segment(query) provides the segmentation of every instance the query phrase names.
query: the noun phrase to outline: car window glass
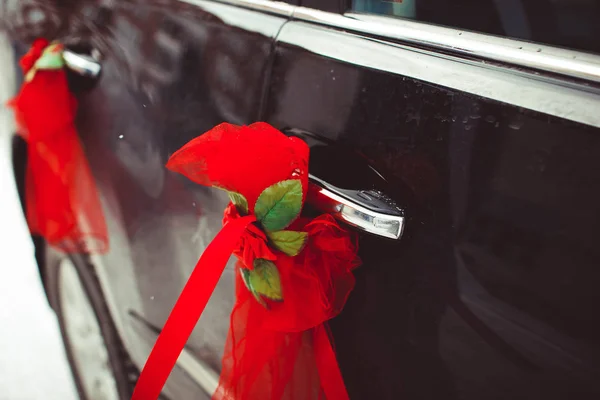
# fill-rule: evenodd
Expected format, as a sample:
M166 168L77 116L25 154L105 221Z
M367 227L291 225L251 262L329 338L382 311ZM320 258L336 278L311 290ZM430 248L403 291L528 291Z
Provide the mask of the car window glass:
M300 4L300 0L271 0L269 1L276 2L282 2L287 3L293 5L298 5Z
M469 30L537 42L591 52L600 53L600 1L596 0L429 0L352 0L351 11L404 18Z

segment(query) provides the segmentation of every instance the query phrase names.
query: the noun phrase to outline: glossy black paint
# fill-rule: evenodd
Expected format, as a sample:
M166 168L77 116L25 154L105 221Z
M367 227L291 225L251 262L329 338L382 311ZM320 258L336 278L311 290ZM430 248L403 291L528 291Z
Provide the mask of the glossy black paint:
M246 125L258 119L273 39L285 19L209 2L203 7L180 3L157 4L127 5L110 10L110 25L104 27L104 34L94 39L104 54L102 78L94 89L81 98L79 126L90 160L106 200L106 212L111 231L111 251L99 261L106 274L107 297L112 298L123 327L124 342L134 361L141 367L182 288L202 251L220 229L223 211L229 199L222 192L198 186L165 169L164 165L171 154L188 141L223 121ZM218 372L229 320L228 315L233 303L233 264L230 264L197 328L188 342L188 351ZM166 394L173 399L208 398L181 368L175 368L166 388ZM249 30L244 27L249 20Z
M245 124L262 119L287 132L300 130L312 134L310 172L340 187L381 190L407 209L408 221L405 236L398 242L362 235L360 254L365 264L356 271L357 284L342 314L331 322L341 368L352 399L595 399L600 397L600 318L596 308L600 298L600 251L595 242L600 221L600 130L396 74L334 60L275 40L287 19L209 1L182 2L154 0L112 3L86 8L96 23L76 25L65 38L76 43L89 43L103 52L103 74L94 87L81 88L78 127L100 188L111 236L111 252L94 260L120 335L133 360L140 368L199 255L220 228L226 195L194 184L164 169L165 160L181 145L222 121ZM193 355L218 371L233 295L231 264L187 346ZM171 399L208 398L184 371L176 367L165 390Z
M342 314L331 323L339 359L352 398L536 399L598 398L598 315L593 311L598 300L600 254L594 244L600 192L595 178L600 151L598 130L404 77L337 62L282 43L277 48L266 120L279 128L291 127L309 131L363 156L385 177L387 182L369 182L378 189L389 192L400 205L409 200L393 188L409 187L413 197L408 235L399 243L385 243L365 236L360 243L364 265L357 272L357 285ZM311 170L331 168L331 158L311 159ZM347 180L343 164L334 166L338 180Z

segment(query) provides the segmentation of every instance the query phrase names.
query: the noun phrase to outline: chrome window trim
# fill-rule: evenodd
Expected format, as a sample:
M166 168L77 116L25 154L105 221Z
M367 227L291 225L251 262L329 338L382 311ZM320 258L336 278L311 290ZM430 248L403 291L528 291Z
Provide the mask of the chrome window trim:
M293 6L286 3L264 0L215 0L219 2L289 17L293 19L399 41L408 44L438 50L465 57L473 57L550 73L572 78L581 79L600 84L600 55L514 39L467 31L399 18L348 12L343 15L304 7Z
M237 27L247 31L258 33L266 37L274 39L280 27L289 20L291 13L291 8L288 15L284 15L274 12L269 12L265 8L264 12L258 12L257 9L253 9L246 7L237 7L230 5L225 1L203 0L178 0L182 3L189 4L215 16L221 20L224 24ZM249 18L247 17L254 14L256 17Z
M600 90L582 90L580 86L571 86L547 79L538 79L530 74L520 74L505 68L498 68L440 55L433 51L422 50L382 40L372 40L360 35L347 34L334 29L299 21L293 21L283 26L278 37L278 41L303 48L312 53L350 64L387 72L471 94L595 127L600 127Z
M349 13L341 15L304 8L297 8L291 17L301 20L396 40L406 43L443 51L462 56L475 57L561 75L600 83L600 55L564 49L546 45L439 26L404 19L365 14Z
M285 3L277 1L265 0L209 0L211 1L236 6L253 10L286 17L291 17L295 6ZM201 5L204 1L194 0L180 0L179 1L194 5Z

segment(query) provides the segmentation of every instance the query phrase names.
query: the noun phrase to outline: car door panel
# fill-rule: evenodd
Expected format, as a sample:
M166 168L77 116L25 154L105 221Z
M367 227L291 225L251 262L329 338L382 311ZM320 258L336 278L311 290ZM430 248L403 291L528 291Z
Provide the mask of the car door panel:
M357 283L342 314L331 322L339 362L351 399L591 399L600 396L598 294L600 255L594 240L599 217L600 95L594 75L598 68L593 56L529 43L518 49L510 40L488 37L474 48L449 45L455 37L436 43L418 43L424 24L402 22L398 31L385 26L385 18L356 14L346 17L274 2L186 0L102 2L102 24L78 23L93 46L103 53L103 72L95 90L81 96L78 127L96 177L110 233L110 253L91 257L125 348L138 368L142 366L171 308L203 250L220 228L226 194L199 186L164 169L167 158L183 144L222 121L245 124L264 119L287 133L304 137L311 146L311 174L337 188L382 191L406 211L406 228L400 241L361 233L362 266L356 271ZM230 263L166 386L165 393L171 399L206 398L216 384L233 298L233 269ZM569 75L566 61L547 73L532 70L540 60L565 53L581 68ZM491 49L505 48L512 58L508 61L493 57ZM318 2L324 10L343 11L341 2ZM444 28L427 27L428 38L439 38ZM371 30L350 33L367 22ZM467 41L478 35L456 31Z
M248 124L257 121L274 38L286 18L208 1L185 2L128 2L111 7L104 34L93 42L104 53L102 76L95 89L83 97L80 105L79 126L84 143L90 149L90 162L98 181L110 230L111 250L107 255L94 258L111 309L127 350L139 369L143 365L162 326L201 253L221 227L222 214L228 201L226 193L197 185L165 169L167 158L185 143L221 122ZM171 398L205 398L192 369L209 368L218 372L229 320L228 315L233 303L233 268L231 263L224 274L203 316L188 342L185 355L174 371L164 392Z
M599 91L576 81L534 74L502 64L486 65L474 59L464 59L297 21L285 24L278 37L264 120L283 130L303 130L320 139L311 144L311 171L330 171L328 178L335 186L382 190L407 210L406 235L399 241L386 241L370 236L361 237L362 267L356 271L357 283L342 314L331 322L339 361L352 399L442 398L447 399L596 398L600 393L597 355L600 350L597 313L592 310L598 299L600 254L594 245L594 232L600 213L600 187L595 178L600 154ZM352 183L353 167L334 157L342 148L368 163L383 179Z

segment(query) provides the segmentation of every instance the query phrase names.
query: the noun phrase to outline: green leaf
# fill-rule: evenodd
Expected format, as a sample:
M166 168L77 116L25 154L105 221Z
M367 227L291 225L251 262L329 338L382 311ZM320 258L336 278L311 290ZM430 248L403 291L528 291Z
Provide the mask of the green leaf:
M279 273L274 263L265 259L256 259L254 262L254 269L250 270L245 268L240 268L240 272L243 282L251 293L256 298L257 302L268 309L268 305L265 301L262 296L271 300L278 301L283 301Z
M259 304L260 304L266 308L268 308L268 305L266 303L260 296L252 287L249 281L250 277L251 270L244 268L240 268L240 273L242 277L242 279L244 283L247 288L255 298Z
M276 183L264 190L259 197L256 203L254 211L257 218L261 223L265 230L270 232L282 230L291 224L297 217L300 213L302 206L302 186L300 180L287 180Z
M64 61L61 52L56 52L44 51L41 57L36 61L34 66L38 71L43 69L47 70L58 69L62 69L64 66Z
M276 249L281 251L290 256L294 256L298 255L304 246L308 235L306 232L289 231L283 230L282 231L270 232L267 234L273 245Z
M232 202L237 208L239 212L243 215L247 215L248 213L248 204L247 200L242 194L234 192L228 191L227 192L229 196L229 197Z
M254 270L248 270L248 282L252 292L255 292L271 300L279 301L283 300L283 296L281 288L280 278L278 270L276 266L272 261L264 259L254 259Z

